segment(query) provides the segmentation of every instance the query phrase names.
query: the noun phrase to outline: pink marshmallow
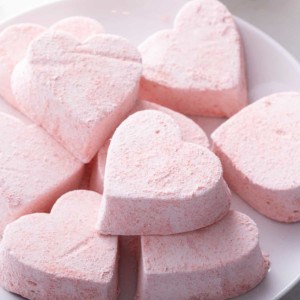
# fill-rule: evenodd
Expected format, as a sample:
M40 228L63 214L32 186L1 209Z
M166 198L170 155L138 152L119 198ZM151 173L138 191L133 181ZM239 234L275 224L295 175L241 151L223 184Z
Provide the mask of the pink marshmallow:
M24 23L19 23L21 24L12 25L3 30L0 34L0 80L1 84L0 89L0 96L4 98L4 100L11 104L12 106L16 106L13 94L11 88L10 78L15 66L24 56L31 41L46 30L46 28L36 24ZM101 24L95 20L85 17L80 17L74 16L62 20L52 25L50 29L63 31L72 35L80 41L83 41L93 35L103 33L104 30Z
M107 155L108 149L110 144L110 140L107 140L103 146L100 149L95 157L89 165L92 171L91 172L90 180L89 185L89 189L92 189L91 190L99 193L103 193L103 187L105 171Z
M26 57L16 66L12 75L12 85L18 109L39 125L40 125L78 159L85 163L89 162L133 107L136 100L142 67L138 51L126 40L120 37L106 34L94 36L83 43L79 43L69 35L56 31L51 31L43 34L33 41L28 49Z
M43 130L39 127L34 125L26 125L13 117L0 113L0 134L1 138L0 149L0 237L6 225L21 216L27 214L34 212L48 212L58 197L64 193L79 186L83 171L83 165L69 154L65 149L56 142Z
M191 299L205 300L210 299L228 299L245 293L261 282L266 275L269 263L264 257L259 246L257 225L247 216L235 211L230 211L222 220L211 226L192 232L168 236L141 236L141 256L137 294L136 298L142 300L161 300L170 299L174 300Z
M146 101L138 101L131 112L131 114L139 111L146 110L155 110L163 112L167 114L173 118L179 126L181 131L182 139L187 142L198 144L208 148L210 147L208 138L203 130L193 121L189 118L182 114L162 106L157 104Z
M77 39L81 42L83 42L88 38L91 36L98 34L104 33L104 29L102 25L97 21L88 17L78 16L73 16L61 20L53 24L50 28L50 30L57 30L67 32L74 36Z
M94 225L101 198L99 194L89 191L80 190L67 193L60 198L53 207L51 214L34 214L23 217L7 226L0 247L0 284L9 291L30 299L62 299L66 300L83 299L99 299L108 300L117 299L117 261L118 237L99 236L94 229Z
M45 28L39 25L27 23L22 23L20 24L12 25L3 30L0 34L0 83L1 81L0 90L0 96L6 101L15 107L15 102L14 97L12 93L11 87L10 80L11 75L16 64L24 57L29 44L33 39L45 31Z
M209 147L209 142L207 137L204 131L195 123L192 120L185 116L169 109L153 103L145 101L137 101L136 104L130 114L132 114L138 111L147 110L151 109L161 111L171 116L176 122L179 126L181 131L183 141L195 143L201 145L205 147ZM99 151L95 159L92 163L92 172L90 184L90 188L95 191L101 193L103 192L103 186L107 153L110 142L109 139Z
M140 98L155 102L186 114L210 116L231 116L247 104L247 93L245 75L245 65L243 57L243 50L241 40L233 17L223 4L214 0L195 0L187 3L179 12L175 20L174 29L159 31L151 36L140 45L139 49L142 55L144 69L140 90Z
M293 222L300 221L300 104L300 93L277 93L264 98L250 105L219 127L212 135L215 153L220 157L224 168L224 176L230 187L242 198L260 213L274 220L285 222Z
M123 235L150 235L155 234L164 235L188 231L207 226L215 222L227 213L230 203L230 192L222 176L222 169L220 161L213 153L203 146L183 141L179 126L173 118L162 112L151 110L138 112L128 117L117 129L112 138L108 152L104 181L104 188L103 201L100 208L98 228L102 234Z

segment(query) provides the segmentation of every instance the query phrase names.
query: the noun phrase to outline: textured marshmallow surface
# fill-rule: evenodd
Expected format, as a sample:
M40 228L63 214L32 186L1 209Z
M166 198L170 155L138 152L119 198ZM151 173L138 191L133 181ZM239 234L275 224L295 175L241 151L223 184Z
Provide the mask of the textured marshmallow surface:
M131 112L131 114L138 111L147 110L156 110L161 111L171 116L176 122L179 125L183 141L194 143L201 145L205 147L209 147L209 142L207 137L204 131L194 122L189 118L181 114L169 109L153 103L146 101L137 101L134 107ZM90 188L95 191L101 193L103 192L103 186L107 153L110 142L109 139L99 151L93 163L93 169L91 177Z
M221 159L224 169L225 178L233 190L237 193L253 207L261 213L268 217L279 221L288 222L300 221L300 94L291 92L270 95L252 104L227 121L212 134L215 152Z
M50 28L50 30L57 30L67 32L71 34L73 36L78 40L82 42L83 42L88 38L91 36L98 34L104 33L104 29L102 25L98 22L95 20L88 17L78 16L73 16L61 20L53 24Z
M13 94L11 88L10 78L16 64L24 57L30 43L35 38L47 29L37 24L25 23L19 23L21 24L12 25L3 30L0 34L0 80L1 84L0 89L0 95L9 103L14 106L16 106ZM58 30L66 32L72 35L80 41L83 41L93 35L103 33L104 30L101 24L95 20L85 17L74 16L74 17L65 18L54 24L50 28L54 30Z
M0 90L0 96L6 101L15 107L15 103L11 88L10 79L13 70L16 64L24 57L29 44L33 39L45 31L45 28L39 25L35 24L25 23L20 24L12 25L3 30L0 34L0 83L1 81Z
M112 300L117 298L117 252L118 242L117 237L99 236L94 228L97 212L101 199L101 195L90 191L81 190L70 192L62 196L53 207L51 214L34 214L23 217L7 226L0 247L0 284L6 289L30 299L61 299L68 300L95 299Z
M140 98L155 102L186 114L213 116L230 116L245 106L247 102L247 96L242 44L233 18L224 5L214 0L195 0L187 3L180 11L175 20L174 29L160 31L151 36L140 45L139 49L142 55L144 69L140 90Z
M18 108L37 124L43 127L58 141L77 158L83 162L89 162L103 144L111 135L114 130L135 104L141 71L140 55L134 46L123 38L107 34L95 35L82 44L69 35L59 31L48 31L40 36L31 43L26 56L15 68L12 77L12 86Z
M157 104L146 101L138 101L131 112L134 113L138 111L147 110L155 110L163 112L167 114L173 118L180 128L182 139L187 142L198 144L208 148L209 146L209 142L208 138L203 130L193 121L189 118L182 114Z
M142 254L140 263L137 299L158 300L173 299L171 300L192 299L206 300L213 299L228 299L242 294L255 287L265 277L268 267L268 263L263 256L258 243L258 229L254 222L244 214L231 210L221 221L206 228L191 232L168 236L142 236L141 241Z
M104 182L104 195L99 214L99 232L106 234L129 235L169 234L187 231L203 227L213 223L220 218L228 211L230 202L230 192L222 177L222 168L219 159L205 147L183 141L179 127L171 117L164 113L152 110L138 112L128 117L117 129L112 138L108 153Z
M78 187L83 173L83 165L69 154L66 150L51 138L44 130L37 126L33 125L25 125L18 120L10 116L0 113L0 134L1 138L0 151L0 237L7 224L22 215L34 212L43 212L48 211L59 196L68 191Z

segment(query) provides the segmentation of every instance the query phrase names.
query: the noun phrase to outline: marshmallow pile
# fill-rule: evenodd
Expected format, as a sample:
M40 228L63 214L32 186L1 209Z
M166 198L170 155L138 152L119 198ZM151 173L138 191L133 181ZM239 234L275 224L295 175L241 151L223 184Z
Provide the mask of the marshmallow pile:
M267 273L269 262L260 249L257 225L248 216L230 209L231 189L260 213L277 221L300 222L300 94L291 92L272 95L248 105L243 48L234 19L225 6L215 0L194 0L187 3L176 16L173 29L160 31L149 37L137 48L122 37L105 33L102 24L86 17L68 17L47 28L34 24L19 24L8 27L0 35L0 96L29 119L28 123L0 112L1 131L0 156L0 285L9 291L30 299L118 299L119 242L120 236L134 236L138 241L138 250L133 252L139 265L135 299L228 299L245 293L259 284ZM211 135L212 144L203 130L185 114L230 118Z

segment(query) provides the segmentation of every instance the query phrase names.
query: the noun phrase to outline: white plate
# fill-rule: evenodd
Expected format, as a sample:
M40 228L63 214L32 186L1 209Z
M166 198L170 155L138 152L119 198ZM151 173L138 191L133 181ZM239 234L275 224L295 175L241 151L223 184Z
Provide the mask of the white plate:
M58 2L37 8L8 20L0 25L1 29L10 24L20 22L35 22L44 25L48 25L64 17L75 15L86 15L97 19L104 25L108 32L125 36L137 44L150 34L162 28L171 27L173 17L186 0L109 0L73 0ZM272 221L258 214L235 195L233 203L233 207L251 216L259 226L261 246L265 252L269 253L271 261L271 268L265 280L255 289L238 299L242 300L259 299L277 299L281 297L299 281L300 273L300 223L294 224L283 224ZM246 54L250 101L256 100L265 95L279 91L300 90L300 68L297 62L279 45L266 35L254 27L237 18L238 25L243 38ZM127 268L125 263L122 268L121 274L122 285L127 287L127 292L122 291L120 299L133 299L132 286L128 285L129 275L122 272ZM0 300L16 299L17 297L0 289ZM213 121L205 128L210 132L221 120ZM0 103L0 110L14 112L5 105ZM198 118L199 123L203 124L203 118Z

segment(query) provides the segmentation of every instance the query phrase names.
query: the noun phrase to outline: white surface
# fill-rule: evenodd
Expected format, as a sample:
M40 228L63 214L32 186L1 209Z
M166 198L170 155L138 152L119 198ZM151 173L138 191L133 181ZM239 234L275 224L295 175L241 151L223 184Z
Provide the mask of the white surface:
M299 41L300 13L300 0L220 0L229 7L232 13L239 16L250 23L253 24L271 36L284 46L293 55L300 61L300 45Z
M136 43L140 42L149 34L161 28L171 26L172 17L181 5L187 1L181 0L166 1L154 0L113 0L109 1L101 0L74 0L55 4L30 12L11 20L10 23L17 22L36 22L44 25L48 25L65 16L77 14L90 16L99 19L109 32L124 35ZM251 216L258 224L261 234L261 244L263 249L270 254L272 263L270 271L265 281L254 290L238 299L276 299L299 278L300 268L300 241L299 237L300 223L287 225L278 223L267 219L255 212L242 201L235 197L233 206ZM254 100L271 92L289 90L300 90L300 67L284 50L266 36L240 20L239 25L245 43L250 93L250 98ZM15 299L14 296L0 290L0 299ZM4 10L0 10L1 15L16 11L7 5ZM28 1L19 1L19 10ZM34 1L39 3L42 1ZM297 299L297 297L289 299Z

